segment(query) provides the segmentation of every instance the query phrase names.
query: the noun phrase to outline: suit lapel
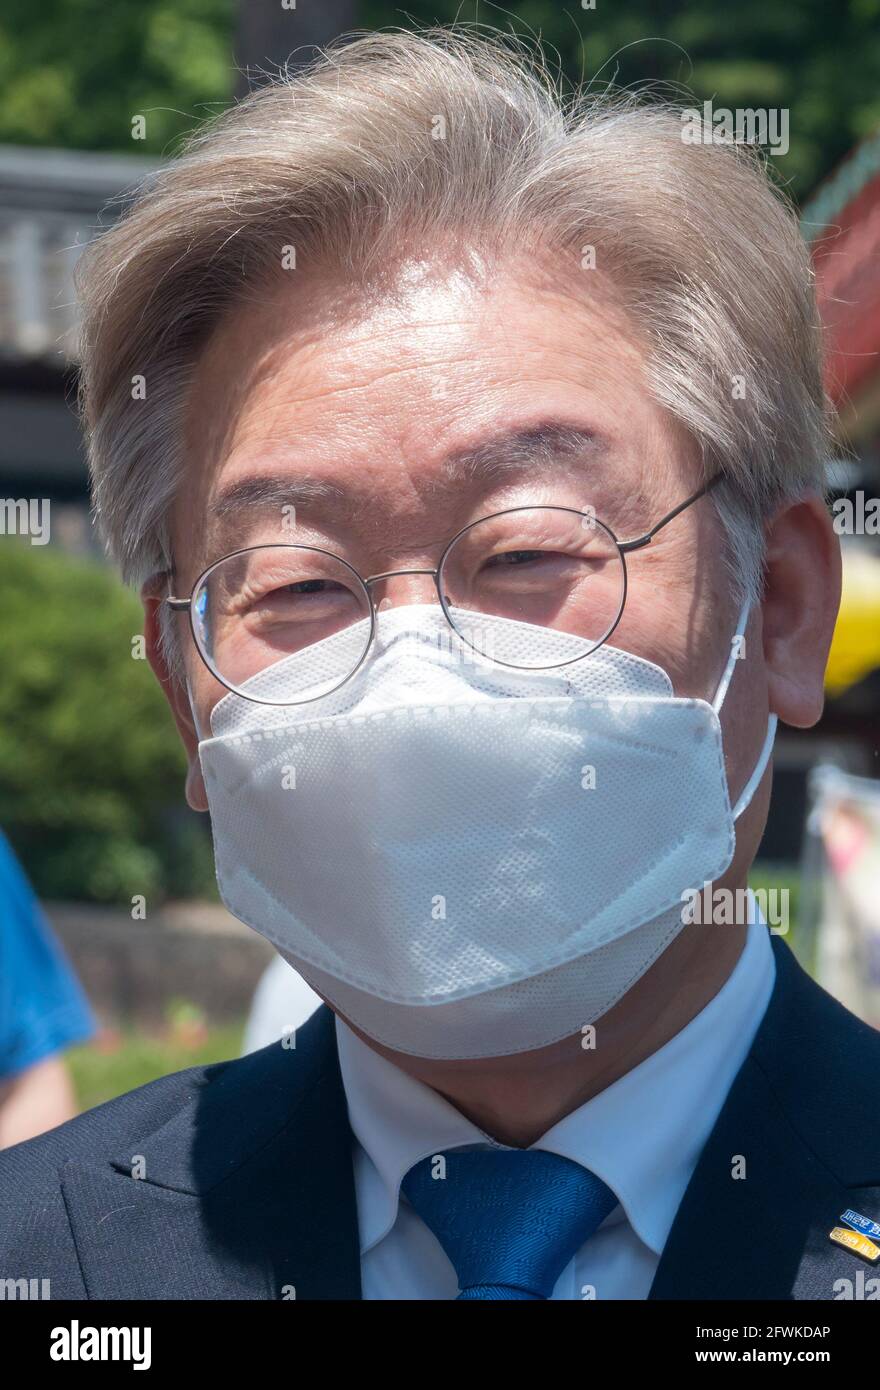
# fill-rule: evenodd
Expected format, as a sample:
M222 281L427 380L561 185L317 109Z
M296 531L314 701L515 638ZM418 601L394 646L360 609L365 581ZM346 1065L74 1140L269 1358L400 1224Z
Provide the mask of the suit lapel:
M807 1266L818 1272L825 1263L831 1269L834 1248L827 1235L851 1201L845 1186L824 1169L791 1126L761 1071L750 1058L739 1074L734 1090L704 1151L672 1226L649 1296L653 1299L785 1299L814 1282ZM832 1297L830 1281L823 1293L810 1296Z
M90 1298L273 1299L360 1299L358 1227L351 1157L352 1140L336 1053L333 1013L324 1005L298 1032L295 1050L277 1044L208 1073L195 1097L159 1128L102 1167L72 1163L62 1172L63 1190Z
M62 1187L90 1299L360 1299L358 1226L352 1165L352 1143L336 1052L333 1014L323 1005L298 1033L295 1051L276 1046L205 1072L192 1099L176 1109L165 1124L135 1140L105 1166L71 1162L62 1170ZM778 977L767 1013L692 1176L664 1249L649 1296L653 1299L826 1299L869 1296L863 1285L880 1277L880 1271L827 1237L847 1207L880 1221L880 1158L876 1143L876 1076L880 1070L880 1035L846 1012L806 976L779 938L773 938Z
M875 1276L874 1268L828 1238L848 1207L880 1220L880 1158L869 1139L877 1132L872 1093L880 1037L843 1009L811 981L779 938L773 938L778 978L765 1018L697 1165L664 1248L649 1296L653 1299L830 1299L847 1296L837 1282Z

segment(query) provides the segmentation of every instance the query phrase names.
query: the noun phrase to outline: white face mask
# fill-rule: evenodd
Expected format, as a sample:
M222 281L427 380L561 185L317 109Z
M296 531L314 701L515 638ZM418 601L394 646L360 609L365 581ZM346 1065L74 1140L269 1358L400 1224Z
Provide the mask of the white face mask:
M514 670L484 660L455 636L436 605L410 605L380 613L373 651L349 682L314 702L279 708L229 694L211 712L212 734L198 745L211 814L218 884L228 910L269 939L310 983L361 1030L398 1051L440 1058L493 1056L542 1047L595 1021L631 987L683 927L686 891L719 878L734 857L734 820L746 808L769 760L776 721L772 716L759 761L735 809L730 808L718 714L736 663L735 645L713 702L675 697L670 679L657 665L606 644L584 660L552 670ZM281 660L242 687L252 696L320 690L342 644L363 639L349 630ZM589 651L589 641L548 628L480 615L481 633L503 628L504 643L520 640L524 659L553 665Z

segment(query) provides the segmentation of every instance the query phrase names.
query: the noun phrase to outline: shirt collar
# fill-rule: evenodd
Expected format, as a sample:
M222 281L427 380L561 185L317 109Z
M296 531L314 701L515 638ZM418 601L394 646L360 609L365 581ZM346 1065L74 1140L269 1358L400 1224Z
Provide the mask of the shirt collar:
M590 1169L613 1189L632 1228L645 1245L659 1256L698 1159L734 1079L746 1057L773 990L776 969L767 929L750 891L750 923L744 948L728 980L702 1011L661 1048L606 1089L552 1126L532 1147L557 1153ZM351 1127L359 1146L354 1157L362 1255L384 1238L396 1223L401 1179L415 1162L442 1150L474 1143L504 1148L434 1091L373 1050L337 1016L336 1029L340 1065Z

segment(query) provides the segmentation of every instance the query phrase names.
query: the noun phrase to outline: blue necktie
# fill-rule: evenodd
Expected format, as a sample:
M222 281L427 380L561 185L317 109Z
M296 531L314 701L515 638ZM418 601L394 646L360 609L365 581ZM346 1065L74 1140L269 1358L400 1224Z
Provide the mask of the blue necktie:
M409 1170L401 1185L407 1199L444 1248L458 1275L460 1300L549 1300L554 1286L569 1261L617 1204L617 1198L604 1182L579 1164L550 1152L535 1150L452 1150L426 1158ZM444 1167L436 1159L445 1159L445 1177L432 1175Z

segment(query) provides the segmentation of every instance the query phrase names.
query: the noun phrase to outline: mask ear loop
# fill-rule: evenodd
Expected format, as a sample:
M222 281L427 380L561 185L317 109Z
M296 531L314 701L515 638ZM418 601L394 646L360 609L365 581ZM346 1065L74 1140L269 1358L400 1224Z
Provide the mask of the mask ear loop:
M732 811L732 817L735 822L750 804L756 790L762 779L771 755L774 743L778 720L776 714L769 714L766 736L755 767ZM731 641L731 651L712 703L713 710L719 715L728 691L739 655L738 644L745 634L750 608L750 602L747 598L740 611L736 626L736 631Z
M735 822L747 808L764 774L772 752L778 720L776 714L771 714L768 719L768 727L766 736L754 770L733 809L732 815Z
M731 640L731 648L729 657L712 702L712 709L719 715L734 673L739 655L738 643L744 638L750 609L750 600L747 598L742 606L737 621L735 633Z

